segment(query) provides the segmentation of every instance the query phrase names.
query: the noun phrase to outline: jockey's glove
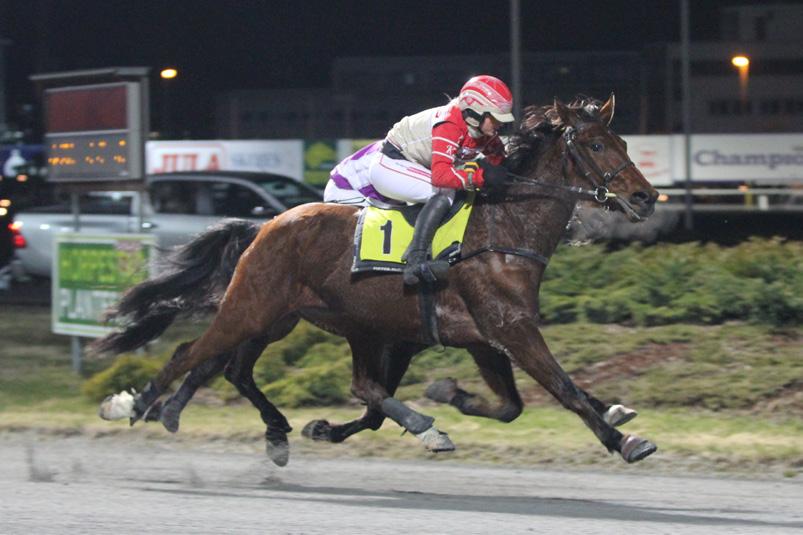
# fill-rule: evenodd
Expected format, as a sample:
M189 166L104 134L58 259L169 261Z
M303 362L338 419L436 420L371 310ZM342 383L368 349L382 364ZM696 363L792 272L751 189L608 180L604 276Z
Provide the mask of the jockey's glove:
M507 182L507 172L506 168L500 165L495 165L484 159L479 160L479 165L483 172L483 188L490 190L498 190L503 188Z

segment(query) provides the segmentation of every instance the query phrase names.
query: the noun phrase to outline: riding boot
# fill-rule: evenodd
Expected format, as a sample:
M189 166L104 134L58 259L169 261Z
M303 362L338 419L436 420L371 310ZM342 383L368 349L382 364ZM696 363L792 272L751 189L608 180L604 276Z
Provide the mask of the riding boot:
M417 218L415 225L414 234L406 256L406 265L404 271L404 284L409 285L415 285L419 280L430 282L445 278L448 268L448 262L444 261L433 262L429 260L431 243L438 226L449 209L451 205L449 198L441 194L436 194L427 201Z

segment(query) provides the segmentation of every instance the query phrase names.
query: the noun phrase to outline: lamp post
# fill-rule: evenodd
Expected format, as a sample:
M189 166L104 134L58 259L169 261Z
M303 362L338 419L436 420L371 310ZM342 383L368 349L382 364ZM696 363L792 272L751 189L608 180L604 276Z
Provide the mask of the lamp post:
M176 78L178 74L177 69L172 67L162 68L160 72L160 77L162 81L162 110L163 118L163 130L169 135L172 124L171 115L170 94L169 87L170 81Z
M749 71L750 59L745 55L736 55L732 57L731 62L738 70L739 77L740 99L742 106L746 106L747 102L748 86Z
M690 13L688 0L681 0L681 56L682 106L684 150L685 171L684 220L685 229L689 231L693 230L693 206L691 176L691 135L692 131L691 120L690 57Z

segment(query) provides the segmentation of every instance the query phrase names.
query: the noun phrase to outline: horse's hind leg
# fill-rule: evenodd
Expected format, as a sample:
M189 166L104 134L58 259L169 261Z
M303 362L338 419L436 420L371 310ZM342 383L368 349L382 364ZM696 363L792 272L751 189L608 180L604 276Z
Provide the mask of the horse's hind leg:
M634 462L642 459L656 451L656 446L647 440L631 435L624 435L607 423L583 391L578 388L553 357L538 329L537 323L533 320L522 320L506 326L504 337L499 337L500 345L502 338L506 341L504 345L506 351L519 366L545 388L566 408L576 413L610 451L618 451L627 462Z
M365 390L363 384L368 376L373 371L379 370L378 376L372 378L378 383L385 388L389 395L393 395L409 365L411 358L424 348L417 344L399 343L385 345L382 350L381 367L368 369L364 367L354 366L352 391L356 394ZM380 410L368 406L361 418L339 425L333 425L325 420L315 420L308 423L302 431L302 435L310 439L338 443L343 441L350 436L366 429L378 430L386 417Z
M391 395L382 383L381 376L381 370L383 343L375 340L371 332L361 337L349 337L349 342L352 348L354 380L352 386L352 390L355 396L366 402L369 410L377 411L390 418L420 439L429 451L452 451L455 447L446 434L439 431L433 425L434 419L413 410Z
M258 260L254 260L244 268L241 262L221 304L209 327L197 340L179 345L171 359L134 399L131 420L132 424L142 417L173 381L183 374L215 356L235 350L240 343L263 334L290 312L291 297L298 289L292 285L274 283L286 270L287 266L265 266Z
M289 459L289 446L287 435L292 429L286 418L265 396L255 383L253 375L253 370L255 363L269 343L285 337L295 326L299 321L298 317L289 317L274 326L267 335L249 340L238 347L236 354L229 362L224 372L225 376L237 389L246 398L259 410L261 418L266 425L266 452L273 462L279 466L285 466Z
M167 430L174 433L178 431L180 415L199 387L206 383L221 372L232 357L234 353L225 353L203 363L189 373L176 392L160 406L158 400L148 412L145 418L146 421L160 421Z

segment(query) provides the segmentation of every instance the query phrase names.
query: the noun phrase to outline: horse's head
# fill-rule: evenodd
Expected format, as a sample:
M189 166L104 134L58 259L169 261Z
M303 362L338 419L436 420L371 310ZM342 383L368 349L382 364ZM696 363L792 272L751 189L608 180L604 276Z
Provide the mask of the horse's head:
M594 198L597 206L623 211L631 221L641 221L653 213L658 193L649 183L628 157L626 143L608 127L614 115L615 100L613 94L605 103L589 98L577 98L568 105L556 100L552 106L527 108L520 132L514 138L513 166L527 167L527 152L532 155L534 147L541 143L537 139L554 139L553 158L562 157L562 177L574 190L585 193L587 198Z
M566 159L565 176L576 185L590 187L597 192L596 200L600 205L621 210L633 221L641 221L652 214L658 193L628 157L626 143L609 128L614 114L615 100L613 93L604 104L590 99L579 99L568 105L556 100L553 106L552 124L559 120Z

